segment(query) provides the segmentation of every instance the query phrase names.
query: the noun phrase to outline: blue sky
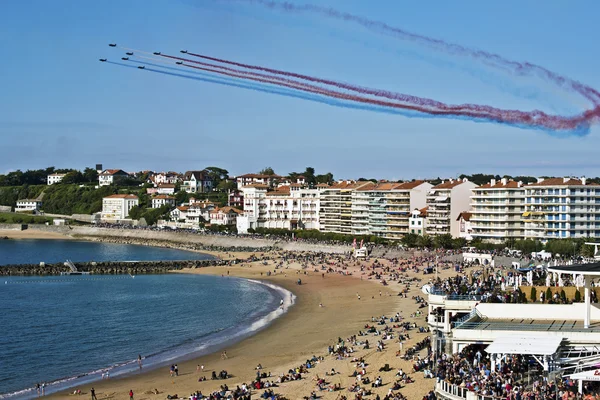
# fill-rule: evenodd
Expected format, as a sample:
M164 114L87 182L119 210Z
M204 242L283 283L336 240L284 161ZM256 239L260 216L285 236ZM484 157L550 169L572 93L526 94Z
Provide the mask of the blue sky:
M98 62L101 57L118 60L123 52L106 46L111 41L133 48L175 54L182 48L219 57L456 103L472 102L526 110L537 108L550 112L577 112L587 105L578 98L540 80L511 78L466 59L455 58L368 31L358 26L312 15L286 14L236 1L216 0L143 1L5 0L0 5L0 149L0 172L49 166L82 168L101 163L107 168L169 170L184 171L214 165L228 169L232 175L253 172L269 165L281 174L313 166L319 172L331 171L336 178L373 177L391 179L451 177L461 173L491 173L521 175L600 175L597 152L600 142L600 129L593 127L585 137L575 137L488 123L477 123L461 120L413 117L339 107L291 97L119 67ZM334 7L424 35L500 54L511 60L532 62L600 89L595 22L600 6L596 1L480 2L325 0L314 4Z

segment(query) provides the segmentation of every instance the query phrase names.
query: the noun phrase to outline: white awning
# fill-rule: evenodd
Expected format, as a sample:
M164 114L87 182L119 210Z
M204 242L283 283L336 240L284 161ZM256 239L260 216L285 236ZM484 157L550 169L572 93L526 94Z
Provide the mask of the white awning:
M585 371L569 375L566 376L570 378L571 379L575 380L594 381L600 381L600 369L595 369L597 370L593 370Z
M511 336L507 336L499 337L485 349L486 352L492 354L509 354L532 355L552 355L556 353L562 341L562 337L540 337L513 335Z
M438 196L440 197L436 197L435 200L437 202L442 202L447 200L449 198L445 196Z

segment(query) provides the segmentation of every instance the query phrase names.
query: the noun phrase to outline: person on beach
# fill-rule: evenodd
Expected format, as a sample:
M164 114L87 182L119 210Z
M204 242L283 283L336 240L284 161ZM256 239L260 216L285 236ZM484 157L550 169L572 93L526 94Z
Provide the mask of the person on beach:
M36 383L36 388L37 394L39 397L40 393L40 383Z
M221 355L221 357L223 360L228 358L227 354L228 353L224 350Z
M138 363L139 369L142 369L142 358L141 354L139 355L138 356Z
M95 393L95 389L92 387L90 391L91 396L91 400L97 400L96 394Z
M174 368L175 376L178 376L178 365L176 364L175 363Z
M129 395L129 399L132 400L134 399L134 394L132 390L130 388Z

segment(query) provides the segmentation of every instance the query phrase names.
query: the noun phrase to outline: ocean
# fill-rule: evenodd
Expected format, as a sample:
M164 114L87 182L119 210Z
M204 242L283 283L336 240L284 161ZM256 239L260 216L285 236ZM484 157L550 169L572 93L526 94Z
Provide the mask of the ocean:
M0 328L0 398L20 399L38 397L33 387L37 383L46 382L46 394L101 379L103 372L110 371L110 378L139 372L136 361L139 353L143 358L144 369L154 368L209 353L240 340L265 326L283 312L278 306L282 299L289 307L293 302L292 294L282 289L255 281L229 277L180 274L130 276L126 275L105 276L3 277L0 283ZM35 241L0 241L0 258L4 264L37 262L41 259L50 262L71 258L78 261L115 259L115 253L124 260L169 259L182 259L185 252L136 246L118 247L123 245L50 240L38 241L48 254L37 250L26 255L6 254L5 242L13 249ZM203 255L192 253L186 258L195 258ZM91 254L89 244L97 253Z

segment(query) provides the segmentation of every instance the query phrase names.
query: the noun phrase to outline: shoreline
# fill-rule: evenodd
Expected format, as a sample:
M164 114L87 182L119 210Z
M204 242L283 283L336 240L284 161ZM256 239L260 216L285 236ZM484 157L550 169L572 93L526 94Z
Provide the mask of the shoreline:
M166 368L136 373L126 377L101 381L78 387L83 395L89 395L90 388L94 386L98 399L125 398L131 389L136 393L136 400L164 400L167 394L185 396L199 389L205 394L218 389L224 382L232 388L243 383L249 384L256 376L255 366L260 363L273 376L267 380L277 381L279 375L299 365L314 355L327 356L327 346L335 344L338 338L345 338L354 335L372 321L372 317L400 314L406 322L427 326L422 316L414 313L418 308L410 296L421 295L422 279L428 280L420 272L406 271L399 275L403 278L386 286L361 267L374 262L374 258L369 261L348 260L334 251L324 256L339 260L349 268L332 267L326 272L308 269L308 263L301 260L287 260L287 266L282 266L288 252L277 248L265 253L257 248L249 252L195 250L204 253L218 255L223 259L244 258L261 253L271 258L265 266L262 262L245 262L231 266L214 266L171 272L178 273L207 274L225 277L226 275L263 281L282 287L297 295L295 306L257 333L227 348L229 359L221 360L217 352L179 363L180 376L171 379ZM314 388L313 372L320 376L333 367L342 373L334 378L327 378L328 382L339 384L347 389L354 367L344 362L328 357L304 379L281 384L274 390L287 398L300 398L300 394L308 396ZM407 372L411 371L411 362L394 355L397 347L390 342L387 346L395 349L382 352L362 350L356 352L357 356L363 356L376 366L388 363L394 368L402 368ZM409 398L421 397L434 387L432 381L422 379L420 373L410 374L417 383L404 387L401 392ZM204 375L209 379L211 371L227 370L234 378L224 380L198 382L197 365L206 365ZM411 337L404 345L412 345L428 336L426 332L411 332ZM49 396L55 398L69 398L73 396L73 388ZM323 399L337 399L342 392L318 392ZM394 371L379 373L389 381L394 379ZM384 387L373 392L384 396L389 388ZM397 296L399 290L406 290L408 297ZM379 259L383 266L394 266L386 260ZM310 252L292 252L302 257ZM299 276L304 283L299 286L295 284ZM323 265L330 265L329 261L320 261ZM359 291L363 300L357 301ZM54 238L65 239L65 234ZM368 337L375 342L377 337ZM133 237L129 236L125 240L130 241ZM344 394L354 396L345 390ZM275 274L267 276L267 271ZM167 242L169 247L175 243Z

